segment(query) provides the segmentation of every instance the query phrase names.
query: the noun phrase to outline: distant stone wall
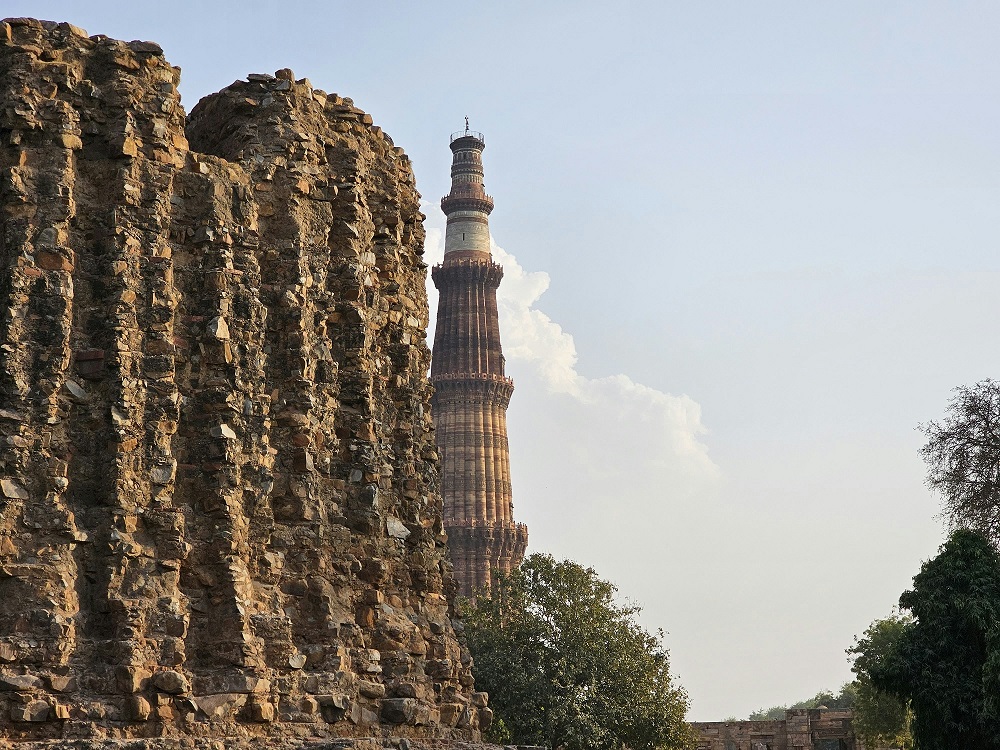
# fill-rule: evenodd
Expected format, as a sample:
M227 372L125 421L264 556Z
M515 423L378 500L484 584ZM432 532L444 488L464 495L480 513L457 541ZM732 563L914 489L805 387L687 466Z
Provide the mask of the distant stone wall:
M816 709L795 709L787 711L784 719L772 721L698 722L692 724L699 737L696 747L700 750L865 750L864 744L854 734L852 723L852 712L848 710Z
M149 746L179 747L170 737L239 742L262 738L283 747L322 737L394 737L475 741L492 716L484 694L474 692L471 664L448 596L455 586L446 556L430 424L422 218L408 158L350 100L323 93L287 71L249 77L202 101L186 119L177 90L179 74L154 43L91 37L69 25L12 18L0 24L0 562L0 739L79 741L75 748L134 738L162 738Z

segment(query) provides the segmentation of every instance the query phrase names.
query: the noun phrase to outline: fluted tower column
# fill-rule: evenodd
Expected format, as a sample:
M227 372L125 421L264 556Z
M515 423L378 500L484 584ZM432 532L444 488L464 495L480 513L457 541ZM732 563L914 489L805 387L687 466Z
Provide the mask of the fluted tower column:
M432 277L440 295L439 300L431 372L435 393L432 403L437 445L441 458L444 522L448 533L450 553L461 595L470 596L490 587L495 571L509 571L521 563L527 544L527 527L513 520L506 414L514 383L505 375L499 328L496 293L502 277L502 267L491 259L488 219L494 201L484 191L482 157L485 144L482 134L466 130L452 135L452 191L440 202L447 219L444 262L432 268Z

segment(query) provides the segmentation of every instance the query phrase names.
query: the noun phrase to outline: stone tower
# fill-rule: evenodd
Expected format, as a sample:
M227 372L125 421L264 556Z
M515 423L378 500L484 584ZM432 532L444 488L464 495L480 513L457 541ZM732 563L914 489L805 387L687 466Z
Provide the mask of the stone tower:
M460 594L470 596L490 586L494 570L509 571L521 563L527 544L527 527L513 521L506 411L513 389L512 379L506 376L500 338L496 293L504 271L491 257L488 218L494 206L492 198L484 192L482 157L485 144L482 134L467 129L451 136L453 156L451 192L440 202L447 219L444 262L432 268L432 277L440 294L431 371L435 392L432 403L437 446L441 455L441 486L450 553Z

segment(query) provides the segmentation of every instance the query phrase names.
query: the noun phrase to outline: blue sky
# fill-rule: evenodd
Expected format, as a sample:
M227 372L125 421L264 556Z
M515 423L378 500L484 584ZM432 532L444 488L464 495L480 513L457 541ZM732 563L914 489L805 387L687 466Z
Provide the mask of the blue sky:
M518 385L509 412L516 514L531 527L531 548L590 563L645 609L644 623L666 630L675 669L692 696L692 719L713 720L836 688L850 677L844 651L873 618L887 615L899 594L944 538L935 499L924 487L916 424L941 416L953 387L1000 373L997 338L1000 216L999 57L995 53L1000 7L992 3L878 2L504 2L179 2L171 3L6 1L4 13L70 21L96 34L156 40L182 72L184 106L246 74L290 67L318 87L351 97L410 154L427 208L431 257L444 219L433 205L449 188L448 136L467 116L486 136L486 183L497 204L490 224L508 273L501 289L508 368Z

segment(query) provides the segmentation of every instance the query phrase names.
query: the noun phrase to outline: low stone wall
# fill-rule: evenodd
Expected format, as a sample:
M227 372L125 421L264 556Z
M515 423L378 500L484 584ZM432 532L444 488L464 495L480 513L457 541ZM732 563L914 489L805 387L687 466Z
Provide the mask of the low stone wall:
M15 744L17 750L263 750L279 747L283 750L546 750L535 746L501 746L457 740L421 740L401 738L372 738L310 739L286 738L277 743L259 738L230 739L182 737L137 740L38 740Z
M852 725L852 714L851 710L821 709L796 709L787 711L784 719L771 721L698 722L691 724L699 735L698 750L865 750L864 744L855 736Z

